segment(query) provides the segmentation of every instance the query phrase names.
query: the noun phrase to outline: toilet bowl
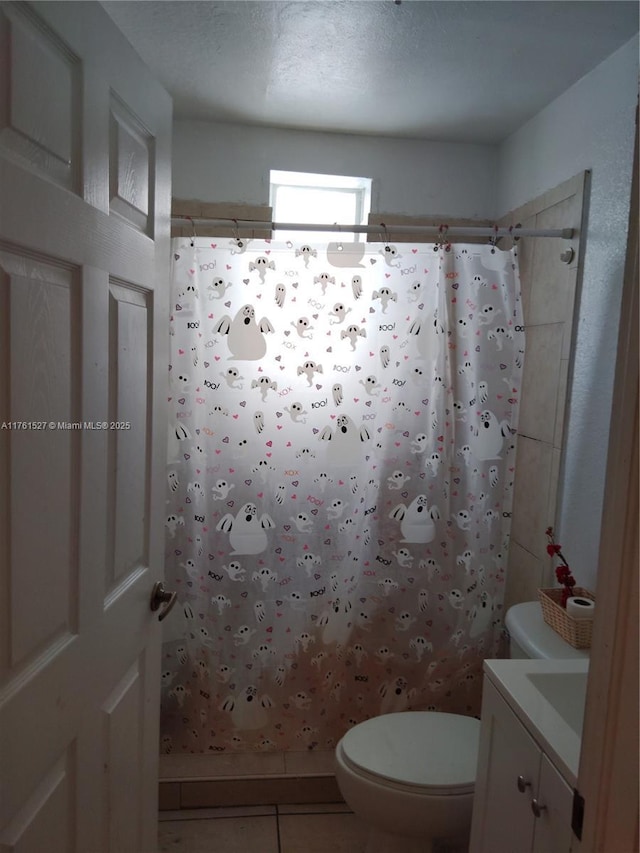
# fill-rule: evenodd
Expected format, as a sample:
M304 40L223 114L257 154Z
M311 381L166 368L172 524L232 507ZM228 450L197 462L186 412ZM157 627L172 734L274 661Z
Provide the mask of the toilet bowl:
M369 850L373 853L410 853L414 850L429 853L434 839L465 843L470 829L480 727L479 720L461 715L433 712L409 711L375 717L357 725L346 733L336 748L336 780L347 804L370 827Z
M371 718L353 727L345 734L336 747L336 780L346 803L371 829L366 853L436 853L436 850L466 851L471 820L479 740L480 720L460 715L421 711L408 711ZM539 602L529 602L511 607L507 614L506 623L511 643L510 658L557 658L588 657L588 650L575 650L544 623Z

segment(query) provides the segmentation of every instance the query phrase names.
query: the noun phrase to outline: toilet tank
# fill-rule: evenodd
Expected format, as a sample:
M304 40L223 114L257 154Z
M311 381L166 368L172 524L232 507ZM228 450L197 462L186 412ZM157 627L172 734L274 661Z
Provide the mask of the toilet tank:
M510 658L549 659L584 659L589 657L589 649L576 649L569 644L544 622L541 606L538 601L520 603L510 607L505 618L505 623L510 642Z

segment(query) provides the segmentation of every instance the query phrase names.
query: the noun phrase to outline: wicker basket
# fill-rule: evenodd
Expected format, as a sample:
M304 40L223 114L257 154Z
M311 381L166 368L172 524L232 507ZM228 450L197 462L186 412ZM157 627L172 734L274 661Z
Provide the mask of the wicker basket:
M590 648L592 635L592 620L577 620L568 615L566 611L561 605L562 589L558 588L538 589L544 621L574 648L583 649ZM575 587L572 595L583 597L595 601L595 597L589 590L579 587Z

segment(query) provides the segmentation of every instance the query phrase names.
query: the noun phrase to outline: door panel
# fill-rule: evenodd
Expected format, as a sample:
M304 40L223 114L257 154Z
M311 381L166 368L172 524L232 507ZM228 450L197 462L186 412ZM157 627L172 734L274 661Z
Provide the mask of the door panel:
M77 525L78 501L72 490L72 465L77 456L77 438L70 431L42 429L36 431L16 430L11 436L11 480L9 486L9 523L11 534L7 541L9 571L2 592L10 601L8 645L1 656L14 678L35 654L42 653L62 636L74 633L77 622L77 548L73 535ZM8 369L10 418L21 423L40 422L37 426L74 419L72 356L75 341L71 328L79 297L77 271L13 252L0 252L0 265L4 271L8 302L4 333L9 345ZM32 535L35 520L49 531L46 538Z
M6 48L2 69L4 79L11 81L8 87L1 87L0 113L1 119L0 144L4 154L62 186L77 193L80 189L79 175L80 125L78 119L81 65L79 59L51 28L44 26L37 16L23 9L19 13L6 4L0 19L0 35Z
M141 772L142 764L142 730L144 723L144 659L139 659L132 665L107 698L103 707L104 756L109 767L105 793L108 819L105 823L106 837L105 850L134 852L143 849L136 809L141 797L141 789L144 783Z
M153 202L152 196L154 163L153 152L153 138L146 129L140 119L121 98L111 92L110 115L110 210L119 214L132 225L152 237L152 219L148 216Z
M5 842L1 849L25 853L37 850L65 851L75 849L74 805L76 784L75 773L75 750L71 745L44 775L33 795L17 815L5 832Z
M109 399L109 422L119 427L109 431L109 507L113 528L110 538L113 542L113 553L109 562L111 587L123 583L140 565L148 565L148 548L146 525L149 485L148 477L140 477L140 462L147 459L150 392L148 381L149 364L152 355L149 351L149 293L111 281L110 286L109 315L111 376Z
M0 75L11 83L0 91L0 422L0 530L0 763L0 852L151 851L156 849L160 626L148 607L153 582L162 578L162 514L166 427L171 103L98 3L0 3Z

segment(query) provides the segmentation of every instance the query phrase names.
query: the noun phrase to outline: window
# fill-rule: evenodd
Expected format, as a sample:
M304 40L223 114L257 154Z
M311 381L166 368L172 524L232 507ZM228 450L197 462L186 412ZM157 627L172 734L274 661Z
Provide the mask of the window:
M273 211L273 220L277 222L332 224L367 224L371 203L371 179L366 178L270 170L270 201ZM286 240L319 239L322 232L291 232L277 231L276 238ZM345 233L345 239L357 241L363 239L365 235Z

